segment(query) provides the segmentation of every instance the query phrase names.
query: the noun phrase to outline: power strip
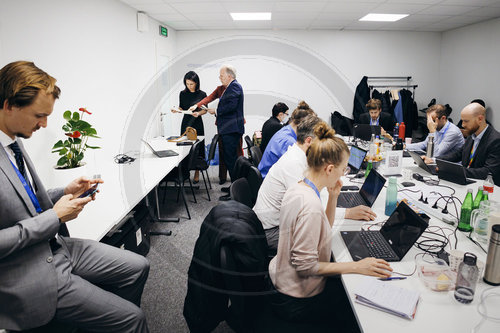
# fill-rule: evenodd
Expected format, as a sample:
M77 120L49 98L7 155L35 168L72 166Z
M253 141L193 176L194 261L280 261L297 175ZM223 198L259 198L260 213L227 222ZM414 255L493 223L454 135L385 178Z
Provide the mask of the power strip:
M446 223L451 225L456 226L458 222L457 219L450 214L444 214L441 212L442 208L440 207L435 209L433 208L431 203L426 204L420 201L410 197L406 194L400 193L403 194L409 201L410 202L419 209L425 212L426 214L431 215L440 220Z

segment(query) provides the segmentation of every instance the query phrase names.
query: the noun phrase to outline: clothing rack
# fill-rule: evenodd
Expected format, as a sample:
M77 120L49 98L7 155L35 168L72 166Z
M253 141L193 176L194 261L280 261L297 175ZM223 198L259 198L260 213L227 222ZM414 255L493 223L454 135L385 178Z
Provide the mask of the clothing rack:
M368 86L370 90L370 97L374 88L401 88L412 89L412 100L415 101L415 91L418 85L411 85L410 82L412 80L412 76L368 76L368 81L390 82L391 81L406 81L406 83L398 84L369 84Z

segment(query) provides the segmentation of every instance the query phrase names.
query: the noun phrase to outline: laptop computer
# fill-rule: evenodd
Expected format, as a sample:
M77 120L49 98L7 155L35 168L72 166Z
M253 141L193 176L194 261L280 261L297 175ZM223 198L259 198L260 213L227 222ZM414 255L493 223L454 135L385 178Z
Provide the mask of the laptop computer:
M436 159L438 170L438 177L441 179L462 185L466 185L474 183L475 181L466 178L465 168L460 164L455 163L440 159Z
M413 151L408 151L408 152L415 162L420 168L433 175L436 175L437 173L436 168L436 164L429 164L431 165L426 164L420 155Z
M426 152L421 150L411 150L412 151L421 156L424 155L426 155ZM411 155L409 153L410 150L406 149L404 149L403 152L403 157L411 157Z
M178 153L172 150L164 150L158 151L153 148L148 142L142 139L141 139L152 152L157 156L161 158L164 157L176 156L179 155Z
M337 200L337 207L346 208L351 208L359 205L363 205L371 207L377 198L386 181L386 179L382 176L374 169L372 169L363 184L359 192L341 192Z
M406 254L428 226L428 222L420 216L404 202L400 202L396 209L379 231L341 231L341 235L350 253L353 260L357 261L367 257L373 257L390 261L401 261Z
M350 149L350 154L348 162L348 165L350 169L350 174L356 174L359 170L360 169L365 157L367 153L367 151L357 146L353 145Z
M375 134L375 136L380 136L381 132L381 126L377 125L363 124L355 124L353 128L353 136L362 140L366 141L370 141L371 139L372 134Z

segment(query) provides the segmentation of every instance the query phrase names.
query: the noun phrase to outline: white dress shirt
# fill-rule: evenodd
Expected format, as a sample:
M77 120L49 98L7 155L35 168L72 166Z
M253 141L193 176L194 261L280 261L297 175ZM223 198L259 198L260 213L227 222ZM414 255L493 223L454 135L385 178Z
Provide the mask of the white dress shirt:
M0 142L3 148L6 152L9 158L13 164L17 169L17 163L15 159L15 155L11 148L8 146L16 141L16 140L11 139L10 137L1 130L0 131ZM30 183L33 184L32 178L26 163L26 160L25 162L25 168L26 174Z

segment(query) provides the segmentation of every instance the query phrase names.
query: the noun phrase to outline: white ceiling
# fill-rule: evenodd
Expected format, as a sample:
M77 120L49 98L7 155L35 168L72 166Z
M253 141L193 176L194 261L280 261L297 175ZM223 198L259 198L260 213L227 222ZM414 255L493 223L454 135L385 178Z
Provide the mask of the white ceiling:
M120 0L137 10L145 12L151 17L177 30L200 30L223 29L229 30L242 29L292 29L309 30L320 29L343 30L390 30L413 31L435 31L440 32L495 18L500 17L500 0L337 0L309 1L299 0L277 1L221 0L217 1L199 0ZM358 19L369 13L388 13L411 14L407 17L397 22L361 22ZM272 21L233 21L229 12L272 12Z

